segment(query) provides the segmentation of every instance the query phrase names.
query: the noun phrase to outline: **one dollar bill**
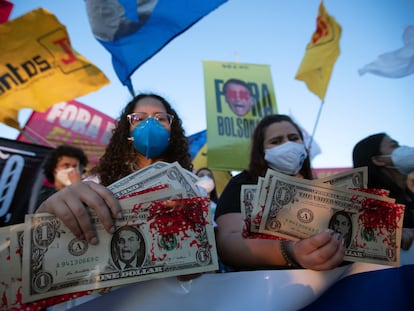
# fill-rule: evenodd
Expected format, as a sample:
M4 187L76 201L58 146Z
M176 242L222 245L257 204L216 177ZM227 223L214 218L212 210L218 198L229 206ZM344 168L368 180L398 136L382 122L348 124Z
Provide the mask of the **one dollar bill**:
M295 240L306 238L323 230L329 228L341 233L345 243L346 249L345 259L351 261L361 261L389 265L399 265L400 245L404 205L395 204L393 199L364 192L336 187L326 184L320 184L271 171L272 181L267 198L259 229L260 233L274 235Z
M213 229L212 225L209 199L204 197L192 197L194 198L138 203L134 204L130 199L120 201L130 202L128 206L123 206L123 219L117 222L117 231L112 235L106 232L97 216L90 215L98 234L99 240L98 245L90 245L86 241L77 239L63 223L55 216L48 214L27 215L25 222L23 261L23 301L28 302L61 294L115 286L152 279L213 271L218 269L218 263Z

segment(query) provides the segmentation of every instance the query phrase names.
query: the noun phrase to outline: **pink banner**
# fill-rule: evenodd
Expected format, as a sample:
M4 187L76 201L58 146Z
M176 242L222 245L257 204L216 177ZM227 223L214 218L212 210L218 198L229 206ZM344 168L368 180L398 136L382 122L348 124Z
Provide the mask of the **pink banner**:
M72 101L62 102L54 105L43 113L34 111L25 125L22 131L17 138L18 141L34 143L50 147L55 147L62 144L69 144L82 148L87 155L89 160L88 168L93 167L104 152L106 146L112 134L115 123L114 119L100 112L77 101L71 100Z
M6 23L9 19L11 12L13 8L14 4L8 1L4 0L0 0L0 24L2 23Z

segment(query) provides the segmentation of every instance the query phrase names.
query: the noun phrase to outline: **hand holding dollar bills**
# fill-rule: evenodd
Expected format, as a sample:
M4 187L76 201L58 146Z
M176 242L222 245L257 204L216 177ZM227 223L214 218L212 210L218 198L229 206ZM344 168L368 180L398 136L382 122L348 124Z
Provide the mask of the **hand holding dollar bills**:
M69 227L57 216L47 213L27 215L25 223L12 233L12 228L2 228L1 240L11 240L14 245L7 244L8 253L0 253L1 268L11 272L9 276L2 273L1 281L7 281L7 296L10 302L21 298L15 305L25 309L28 302L31 306L37 304L45 306L53 304L52 297L61 297L62 301L98 290L106 289L150 279L196 274L218 270L218 264L209 198L203 197L195 184L198 177L182 168L178 163L158 162L116 182L108 187L122 210L122 217L114 220L115 228L113 234L108 231L97 211L84 207L99 239L99 243L91 244L75 235ZM12 265L9 255L10 249L18 249L20 265ZM17 275L19 280L14 287L10 286L12 277ZM20 231L22 238L18 247L16 231Z
M404 205L394 203L394 199L385 196L386 192L377 190L363 189L366 183L364 168L352 170L320 180L311 181L288 176L269 169L265 177L259 180L258 185L243 185L241 194L242 212L245 222L244 235L261 236L265 235L294 240L304 239L329 228L340 233L345 243L346 250L345 259L349 261L360 261L390 265L399 265L399 259Z

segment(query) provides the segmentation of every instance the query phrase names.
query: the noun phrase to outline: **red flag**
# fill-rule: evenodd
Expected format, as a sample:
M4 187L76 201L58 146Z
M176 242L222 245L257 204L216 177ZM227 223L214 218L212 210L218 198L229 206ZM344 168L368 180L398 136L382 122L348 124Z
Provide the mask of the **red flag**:
M0 24L7 22L11 13L12 9L14 5L10 2L6 0L0 0Z

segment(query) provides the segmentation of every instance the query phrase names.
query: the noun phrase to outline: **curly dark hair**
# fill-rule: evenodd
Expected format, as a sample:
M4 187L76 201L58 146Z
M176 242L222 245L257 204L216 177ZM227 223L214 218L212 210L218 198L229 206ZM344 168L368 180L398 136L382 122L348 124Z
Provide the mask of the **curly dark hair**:
M265 160L265 154L263 146L265 137L265 132L268 126L274 123L285 121L290 122L297 130L302 140L304 140L303 134L300 128L289 116L281 114L272 114L264 117L257 125L253 133L251 141L250 158L248 169L247 171L251 176L254 180L258 180L258 176L265 176L268 166ZM309 180L313 179L313 177L310 160L309 153L301 168L300 172L304 178Z
M50 152L43 166L43 171L45 176L49 182L54 183L54 172L56 168L59 159L64 156L75 158L79 160L79 164L83 167L82 171L86 167L88 163L88 159L86 155L82 149L69 145L65 144L57 147Z
M151 93L143 93L138 95L129 102L124 109L119 118L116 126L113 130L113 134L107 146L104 154L100 159L98 165L91 170L91 173L99 176L102 184L107 186L143 167L137 162L137 156L138 152L133 145L128 139L130 136L130 125L127 119L127 115L134 112L135 107L141 99L149 97L160 101L164 106L167 113L174 116L172 121L169 145L160 157L163 161L171 163L176 161L185 169L192 171L193 167L191 160L191 156L189 152L189 144L180 118L170 104L161 96Z

